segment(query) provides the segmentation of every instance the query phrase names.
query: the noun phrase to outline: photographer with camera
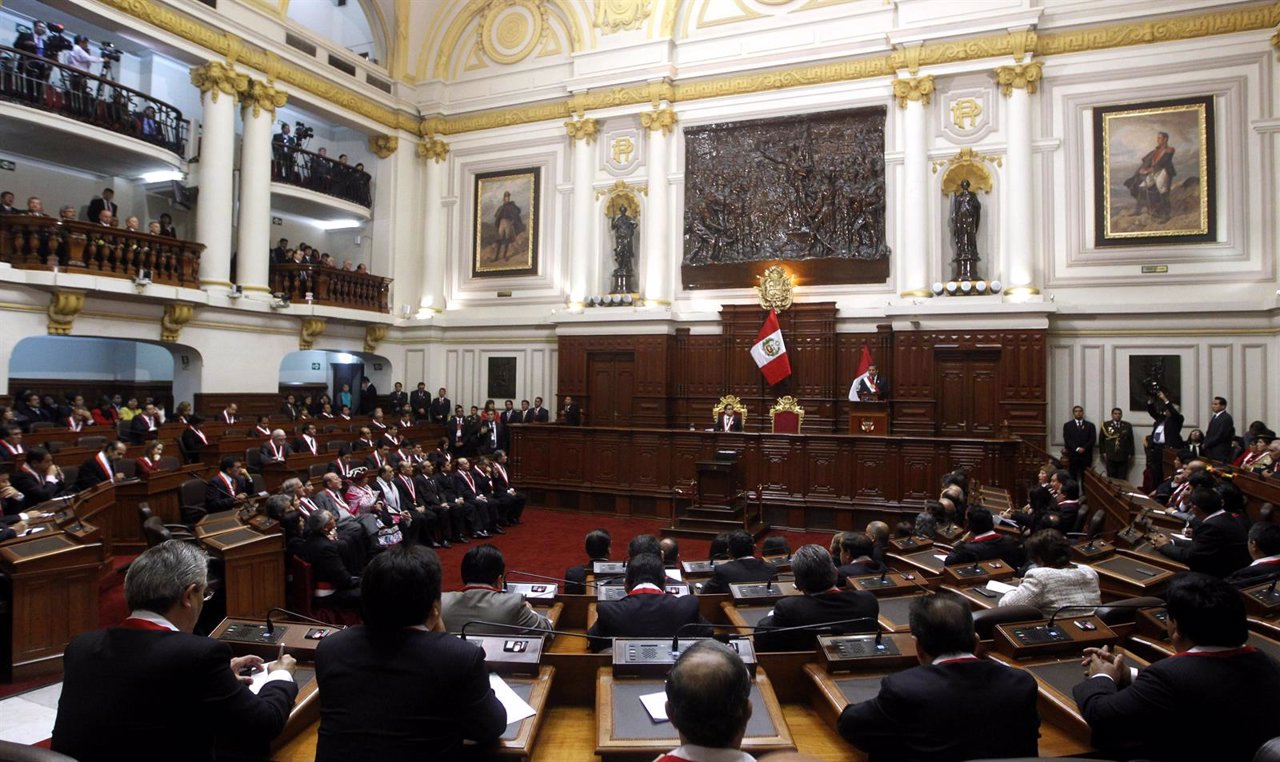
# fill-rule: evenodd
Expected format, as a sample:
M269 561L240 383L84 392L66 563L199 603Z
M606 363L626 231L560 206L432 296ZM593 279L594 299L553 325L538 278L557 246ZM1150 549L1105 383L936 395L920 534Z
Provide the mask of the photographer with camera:
M1154 421L1152 432L1147 439L1147 470L1150 476L1152 485L1158 485L1164 480L1163 469L1163 451L1167 446L1176 452L1180 450L1183 444L1181 433L1184 418L1164 388L1157 380L1145 380L1148 387L1147 411Z
M26 58L19 64L18 71L23 83L23 92L30 100L38 102L43 101L45 85L49 80L53 67L48 61L58 62L58 54L72 46L61 33L64 27L56 24L50 25L42 21L36 21L31 28L19 27L18 34L13 47L38 59Z
M87 36L80 34L75 36L74 44L68 55L66 63L83 74L77 73L71 74L67 87L70 94L72 111L78 114L88 114L90 110L90 104L86 91L87 79L86 74L91 74L91 64L96 63L102 63L104 59L91 53Z
M273 174L275 179L279 181L289 183L293 182L293 150L296 145L296 140L292 134L290 125L286 122L281 122L281 132L275 134L272 139L273 147L274 170Z

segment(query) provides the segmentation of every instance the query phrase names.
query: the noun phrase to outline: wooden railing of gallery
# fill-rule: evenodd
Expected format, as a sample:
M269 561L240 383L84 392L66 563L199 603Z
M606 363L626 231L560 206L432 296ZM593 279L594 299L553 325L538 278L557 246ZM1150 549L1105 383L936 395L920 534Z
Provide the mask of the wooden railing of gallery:
M199 289L199 263L204 244L85 222L20 214L0 215L0 261L19 269L56 271L126 279L148 277L153 283Z
M272 264L270 268L270 284L272 292L285 294L293 304L309 303L385 313L390 311L389 296L393 279L370 274L311 264Z

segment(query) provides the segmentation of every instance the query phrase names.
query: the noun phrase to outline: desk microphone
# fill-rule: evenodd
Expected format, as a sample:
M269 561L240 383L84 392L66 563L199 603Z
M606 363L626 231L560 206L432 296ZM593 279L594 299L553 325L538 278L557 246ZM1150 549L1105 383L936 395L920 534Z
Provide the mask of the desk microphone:
M562 635L581 638L590 641L598 639L584 633L551 629L542 629L530 626L517 625L508 623L496 622L481 620L471 620L463 624L458 634L460 638L465 641L467 628L473 625L481 625L505 630L529 636L556 635Z
M603 583L591 582L586 581L578 582L571 581L565 578L559 578L531 573L529 572L517 570L511 570L506 573L507 576L516 575L547 581L559 582L565 585L581 585L587 588L594 588Z
M1058 615L1064 611L1073 610L1081 610L1090 611L1094 616L1098 608L1122 608L1141 609L1160 608L1165 603L1151 603L1129 602L1120 601L1113 603L1094 605L1082 605L1078 604L1061 606L1054 611L1047 621L1046 628L1052 630Z
M731 628L735 630L747 630L753 633L758 632L779 633L797 631L812 631L816 633L828 631L840 625L860 623L871 623L876 625L876 646L882 643L883 633L879 626L879 620L874 617L859 617L856 618L781 628L726 624L711 624L699 622L692 622L682 625L672 637L671 650L673 654L679 654L679 639L682 633L691 628L711 628L713 632L717 628ZM717 636L713 634L712 637L722 642L728 642L729 636Z
M1083 538L1088 539L1089 542L1082 549L1092 551L1095 547L1095 541L1099 539L1104 539L1109 535L1113 536L1125 530L1125 528L1120 529L1112 530L1095 534L1087 532L1078 532L1066 533L1066 538L1074 538L1078 539Z
M274 607L268 610L265 619L265 629L267 634L274 634L274 624L272 620L272 614L277 612L282 613L294 619L305 621L327 627L339 629L345 629L345 625L329 623L282 608Z

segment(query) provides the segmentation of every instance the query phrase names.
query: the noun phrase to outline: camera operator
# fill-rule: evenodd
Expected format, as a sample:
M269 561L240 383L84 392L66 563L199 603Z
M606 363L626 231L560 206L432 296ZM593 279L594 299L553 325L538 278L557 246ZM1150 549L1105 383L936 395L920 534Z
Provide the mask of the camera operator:
M86 92L87 79L85 75L91 73L91 64L96 63L102 63L104 59L91 53L89 49L89 41L86 35L80 34L75 37L73 46L68 55L66 63L83 74L77 73L71 75L68 84L73 112L80 114L85 114L90 110L88 96Z
M20 26L18 35L13 45L14 48L44 60L25 58L20 62L18 72L24 84L23 89L27 98L40 102L43 98L45 84L48 80L53 67L47 61L57 61L58 53L65 48L62 44L66 40L59 35L49 37L49 27L44 21L35 21L31 30Z
M291 133L291 126L286 122L282 122L280 132L273 135L273 155L275 163L275 175L278 180L284 182L293 182L293 150L296 145L296 139Z

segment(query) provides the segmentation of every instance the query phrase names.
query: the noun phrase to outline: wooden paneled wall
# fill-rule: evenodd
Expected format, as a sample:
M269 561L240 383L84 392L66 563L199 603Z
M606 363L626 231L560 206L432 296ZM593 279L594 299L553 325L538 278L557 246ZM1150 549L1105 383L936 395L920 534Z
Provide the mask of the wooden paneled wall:
M610 335L561 337L559 347L559 395L572 395L584 407L586 425L630 425L649 428L705 428L713 424L712 407L723 394L736 394L748 407L746 431L769 431L768 409L778 397L790 394L805 408L804 432L846 432L850 404L846 398L865 345L888 383L893 409L894 435L982 437L1011 436L1028 438L1040 447L1045 443L1046 337L1044 330L963 331L896 331L884 324L873 333L836 333L836 303L798 303L778 316L794 374L772 389L767 387L749 352L765 316L756 305L724 305L719 334L695 334L681 327L672 335ZM634 390L629 423L594 417L589 369L592 353L617 353L634 355ZM979 400L958 399L955 375L973 371L977 378L961 379ZM958 412L971 417L963 431L950 430L942 422Z
M51 395L60 405L68 394L81 394L90 408L96 407L101 396L120 394L125 402L135 396L140 402L150 397L165 405L167 410L173 410L172 381L149 382L122 380L77 380L14 378L10 380L9 393L15 399L24 390L31 390L41 395Z

